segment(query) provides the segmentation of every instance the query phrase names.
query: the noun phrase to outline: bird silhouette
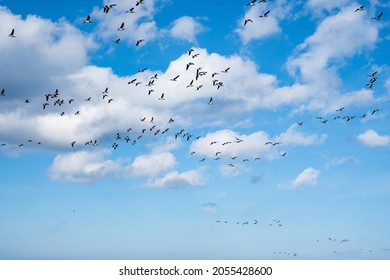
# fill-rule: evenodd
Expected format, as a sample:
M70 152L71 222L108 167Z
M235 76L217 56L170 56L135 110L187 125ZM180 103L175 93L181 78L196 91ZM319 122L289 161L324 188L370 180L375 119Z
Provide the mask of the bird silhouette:
M251 19L245 19L244 24L244 26L246 26L248 22L254 23L253 22Z
M134 10L136 8L133 7L131 8L124 13L135 13Z
M123 21L118 29L120 31L124 31L125 30L124 26L124 22Z
M91 23L92 22L91 19L90 15L87 15L86 20L85 18L84 23Z
M269 10L263 14L259 16L260 18L263 17L268 17L268 15L270 12L270 10Z
M17 37L15 35L15 31L13 28L11 32L8 36L10 37L13 38Z
M377 21L379 21L383 15L383 12L380 13L380 14L373 18L370 18Z
M103 9L104 14L105 13L108 13L110 9L116 6L116 4L108 4L110 5L105 5Z
M178 79L180 75L179 75L175 76L176 77L169 79L172 81L177 81L177 79Z
M144 39L140 39L136 41L136 46L138 46L145 41Z
M365 6L361 6L354 11L354 12L363 11L364 11Z

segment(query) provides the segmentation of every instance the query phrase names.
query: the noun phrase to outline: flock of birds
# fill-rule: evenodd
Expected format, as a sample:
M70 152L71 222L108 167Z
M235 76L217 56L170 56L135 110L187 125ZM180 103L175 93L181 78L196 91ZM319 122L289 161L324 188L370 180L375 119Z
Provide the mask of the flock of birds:
M252 7L256 5L256 4L265 3L268 1L266 0L259 0L257 3L257 0L253 0L249 2L245 5ZM376 21L380 21L383 15L383 11L376 16L371 18L371 19ZM268 10L262 14L257 17L261 18L266 18L270 14L271 10ZM365 6L363 5L355 9L354 12L360 12L365 11ZM253 21L251 18L248 18L244 19L244 26L245 26L249 23L253 23Z
M111 145L112 149L117 149L119 145L118 141L122 139L127 143L131 142L134 146L148 131L155 135L167 133L170 127L156 128L153 117L151 117L149 122L152 126L141 128L140 133L136 136L128 134L134 129L128 127L127 134L122 132L117 132ZM70 113L63 108L72 104L76 100L73 98L66 98L61 96L57 88L53 93L44 94L44 101L42 105L43 110L47 110L49 106L61 108L59 112L60 116L64 116ZM196 88L197 91L202 89L203 85L200 81L202 77L207 75L209 71L205 71L202 66L198 66L194 72L194 77L188 83L187 88ZM211 72L212 84L217 90L224 86L223 82L217 79L217 75L229 72L230 67L218 72ZM185 71L192 69L196 64L195 60L200 54L194 53L194 49L188 49L188 55L192 60L188 61L184 67ZM199 140L200 136L194 137L194 135L182 129L175 133L175 139L181 136L188 141L192 138ZM146 84L148 96L153 94L154 90L153 86L158 78L158 74L154 74ZM102 94L101 98L109 104L115 101L109 95L109 87L106 87ZM377 79L376 75L377 71L369 75L370 80L366 85L367 89L371 89ZM135 13L137 7L144 4L144 0L137 0L134 6L124 12L127 13ZM336 115L333 120L342 119L348 122L358 117L354 115L348 115L344 116ZM103 10L103 14L108 14L110 10L115 9L117 5L113 3L104 5ZM237 138L235 139L230 139L222 143L222 146L234 143L242 143L242 139ZM129 85L139 86L144 82L135 78L127 82ZM83 142L86 145L98 146L98 139L90 139ZM267 0L253 0L246 4L248 6L254 6L258 3L266 3ZM87 15L84 21L85 25L93 22L91 16ZM326 124L329 120L321 116L316 118L323 124ZM216 151L214 160L219 160L222 156L221 151ZM163 92L159 95L158 100L163 101L167 98L166 94ZM181 73L173 77L169 81L176 82L180 79ZM15 29L13 28L8 36L11 38L16 38ZM125 22L122 22L118 28L119 31L125 31ZM267 18L271 10L268 10L258 17ZM259 160L260 156L252 159L243 158L241 162L247 162L251 160ZM360 12L365 10L365 6L360 6L353 12ZM383 15L381 11L373 20L379 21ZM211 96L207 101L207 105L213 105L214 100ZM135 45L138 46L144 42L144 39L137 39ZM70 143L71 147L77 147L78 140L75 140ZM1 98L6 96L6 90L3 88L0 93ZM91 102L92 96L84 98L83 102ZM278 142L276 143L268 142L264 145L272 144L272 147L282 143ZM360 114L361 119L368 117L367 113ZM77 108L72 114L77 115L81 113ZM244 26L253 20L250 19L245 19ZM31 100L25 98L24 103L30 104ZM288 152L282 152L279 156L285 157ZM373 115L381 109L375 109L370 114ZM175 121L171 117L167 124L171 124ZM228 167L234 167L235 163L229 162ZM137 72L145 72L148 68L143 68ZM337 112L343 112L344 106L336 111ZM139 119L146 123L146 116ZM300 126L304 123L297 120L297 124ZM206 160L205 156L198 161L202 162ZM113 42L120 43L120 37ZM217 144L217 141L213 141L210 145ZM16 146L23 147L23 142ZM1 143L0 146L6 146L6 143ZM34 141L30 139L26 142L30 143ZM196 154L196 151L192 151L191 155ZM238 157L231 157L232 161ZM42 144L39 140L37 143Z
M333 254L342 254L351 250L356 251L360 253L371 253L374 251L371 249L365 249L361 248L357 249L344 247L347 243L350 243L350 239L343 237L344 238L330 237L319 239L313 240L312 247L322 243L326 245L326 248L331 248ZM226 220L216 220L216 223L222 225L227 225L232 224L236 225L249 226L251 225L256 226L266 226L270 228L281 228L283 225L280 219L273 219L272 221L261 223L260 219L254 219L251 221L247 220L241 221L230 222ZM278 255L286 257L290 256L291 257L295 257L299 256L297 252L280 251L273 251L272 254L274 255Z
M178 74L168 80L171 82L177 82L184 76L188 77L188 73L192 72L193 76L188 82L186 86L186 90L193 88L197 91L201 90L206 82L211 83L214 88L218 90L225 85L218 77L225 74L229 73L230 66L217 72L209 73L202 65L196 66L198 57L201 53L195 53L194 49L190 48L187 52L189 59L183 67L183 73ZM79 108L82 102L90 102L97 98L109 104L115 103L115 99L109 95L109 87L107 86L101 93L101 97L89 96L81 100L75 100L75 97L68 96L64 96L60 93L59 89L55 89L52 93L47 93L43 95L42 108L45 111L49 110L52 113L54 109L61 117L73 114L75 116L79 115L83 113ZM172 117L161 126L161 120L159 128L153 116L142 116L139 120L147 125L137 129L129 127L124 131L119 131L115 133L110 145L112 149L116 150L122 143L136 145L143 137L153 135L155 136L168 134L174 121L174 117ZM222 141L213 141L209 144L221 148L216 148L211 154L200 158L198 162L203 162L210 158L216 161L223 158L227 159L227 166L233 168L240 162L243 163L253 161L257 161L262 158L257 154L253 158L234 156L229 157L225 156L221 150L223 146L242 143L243 139L236 137ZM145 93L149 96L155 95L155 87L159 78L157 73L146 81L140 77L134 77L126 83L138 87L146 86ZM340 115L346 107L342 107L336 111L337 115L333 119L335 120L340 119L349 122L354 119L358 118L363 119L380 111L377 107L370 112L362 113L358 115ZM100 143L100 139L75 139L69 143L72 148L82 145L87 146L96 146ZM185 129L181 129L173 134L175 139L198 140L202 136L195 136ZM373 89L374 84L377 80L377 70L369 75L370 81L364 86L368 89ZM136 7L143 4L145 0L138 0L135 5L124 13L135 13ZM106 14L112 9L116 8L116 4L108 4L103 7L103 13ZM163 92L158 94L157 100L162 101L167 99L169 95ZM258 1L254 0L246 4L252 7L258 3L264 3L268 1L264 0ZM320 123L324 124L328 123L329 119L324 117L318 116L317 118ZM282 144L282 142L274 142L266 141L264 145L276 146ZM84 21L85 25L93 22L91 16L87 15ZM207 105L214 105L214 100L212 96L206 101ZM122 22L118 28L119 31L125 31L125 22ZM28 138L27 143L36 143L42 146L42 141L34 141ZM16 38L14 27L8 36L12 38ZM258 17L266 18L269 15L270 9ZM384 12L380 12L373 20L380 20ZM6 97L6 90L3 88L0 93L0 97ZM354 12L364 11L365 6L360 6ZM137 46L144 42L144 39L138 39L135 44ZM285 157L288 153L282 150L279 157ZM20 143L13 145L19 147L24 147L26 143ZM149 68L142 68L137 72L144 73ZM24 103L31 104L31 100L25 98ZM302 126L304 121L297 121L297 126ZM244 26L253 20L245 19ZM197 155L197 151L191 151L190 155ZM208 82L203 78L207 76L211 78ZM7 146L7 143L0 143L1 147ZM119 44L120 37L114 41Z

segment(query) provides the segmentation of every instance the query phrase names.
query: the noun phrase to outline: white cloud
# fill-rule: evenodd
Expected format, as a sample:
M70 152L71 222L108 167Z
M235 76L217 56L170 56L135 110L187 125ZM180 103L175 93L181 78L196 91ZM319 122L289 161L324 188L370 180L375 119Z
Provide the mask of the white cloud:
M325 10L329 11L336 8L340 8L351 2L350 0L333 0L331 1L327 0L310 0L307 2L307 6L311 9L318 12L318 10Z
M173 25L169 31L170 35L174 38L188 41L188 42L192 43L196 42L196 36L205 29L204 28L198 21L197 21L193 18L189 16L183 16L173 21Z
M328 162L326 166L329 168L329 167L336 166L348 163L349 164L355 164L359 161L354 157L350 156L347 156L343 157L336 157L332 159Z
M7 69L7 71L3 71L0 80L2 87L8 89L8 100L17 98L34 96L34 92L46 92L62 85L62 78L70 73L78 70L88 62L88 51L96 47L92 39L70 24L66 20L60 19L57 23L34 15L27 15L25 19L13 14L7 9L0 7L0 15L2 22L0 29L0 34L8 34L14 27L16 37L11 40L8 38L0 41L0 63L3 69ZM23 78L23 82L19 81Z
M327 137L327 135L326 134L318 135L314 134L306 135L301 132L297 131L298 125L294 124L288 128L286 132L281 133L277 138L276 136L276 140L281 142L285 145L290 145L297 146L295 145L303 146L316 145L323 143Z
M359 141L360 141L366 146L371 147L384 146L388 146L390 143L390 136L388 135L380 135L375 131L372 129L370 129L365 132L361 134L357 137Z
M297 47L295 52L288 60L286 66L291 76L301 81L309 87L309 102L305 104L302 108L312 110L322 110L326 112L334 111L337 107L361 104L373 103L375 101L371 91L363 89L344 92L340 90L343 82L338 72L342 67L346 60L356 55L372 50L375 46L378 40L378 25L376 25L361 13L354 13L354 4L341 8L338 12L322 20L313 34Z
M52 180L67 181L78 183L88 183L103 179L108 176L117 174L119 172L120 166L115 162L111 160L104 160L104 158L107 154L107 151L79 151L73 153L61 154L56 156L52 165L49 169L49 175Z
M320 174L320 171L311 167L307 168L295 178L292 184L293 188L296 189L304 186L311 185L315 185Z
M360 14L353 13L353 6L348 6L337 13L324 19L319 25L313 35L307 38L304 43L298 46L298 55L290 58L287 67L292 74L298 70L303 80L307 82L320 82L325 84L327 88L339 85L339 81L334 68L330 67L331 60L338 60L346 58L374 47L378 37L378 27Z
M205 183L204 176L200 170L191 170L189 171L185 171L180 173L176 171L169 172L164 177L153 178L148 180L148 186L152 188L190 188L203 186Z
M167 152L162 153L158 154L153 153L148 155L141 155L135 158L132 164L126 168L125 174L135 176L155 176L163 171L168 170L172 168L176 165L176 160L173 154Z

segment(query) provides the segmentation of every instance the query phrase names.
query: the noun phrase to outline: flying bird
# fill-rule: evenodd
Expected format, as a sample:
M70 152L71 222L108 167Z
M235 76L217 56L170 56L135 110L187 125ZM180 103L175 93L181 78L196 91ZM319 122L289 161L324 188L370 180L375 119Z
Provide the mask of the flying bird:
M111 4L109 5L105 5L103 9L104 14L105 13L108 13L110 9L116 6L116 4Z
M144 39L140 39L136 41L136 46L138 46L145 41Z
M172 81L177 81L177 79L178 79L180 75L177 75L176 77L169 79Z
M212 105L213 103L213 99L211 96L208 102L208 105Z
M194 64L193 62L190 62L186 64L186 70L188 70L191 65L195 65Z
M267 17L270 12L270 10L268 10L268 11L258 17Z
M13 28L11 32L8 36L10 37L13 38L17 37L15 35L15 31Z
M253 23L254 22L250 19L245 19L244 24L244 26L249 22Z
M134 13L134 7L131 8L124 13Z
M365 6L361 6L354 11L354 12L363 11L364 11Z
M379 21L381 18L383 14L383 13L382 11L379 15L374 18L371 18L374 20Z
M0 93L0 96L5 96L5 89L3 88Z
M120 31L124 31L125 30L124 26L124 22L123 21L118 29Z
M87 15L87 17L84 21L84 23L91 23L92 22L91 19L90 15Z
M378 71L375 71L369 75L368 76L372 78L374 78Z

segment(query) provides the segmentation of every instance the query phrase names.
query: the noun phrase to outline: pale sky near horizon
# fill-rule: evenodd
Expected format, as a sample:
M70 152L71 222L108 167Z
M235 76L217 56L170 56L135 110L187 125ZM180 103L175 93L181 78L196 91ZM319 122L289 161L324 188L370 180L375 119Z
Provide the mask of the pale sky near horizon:
M390 92L389 27L390 3L377 1L289 1L285 0L247 1L122 0L112 1L42 1L0 0L0 169L0 259L390 259L390 147L389 104ZM116 4L104 12L103 6Z

